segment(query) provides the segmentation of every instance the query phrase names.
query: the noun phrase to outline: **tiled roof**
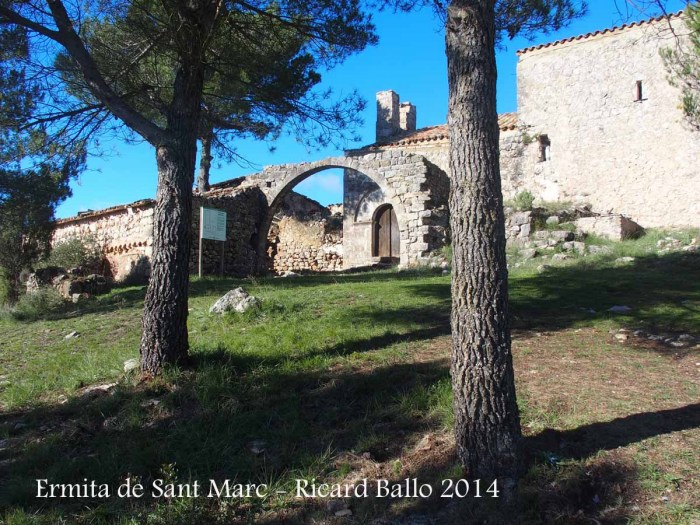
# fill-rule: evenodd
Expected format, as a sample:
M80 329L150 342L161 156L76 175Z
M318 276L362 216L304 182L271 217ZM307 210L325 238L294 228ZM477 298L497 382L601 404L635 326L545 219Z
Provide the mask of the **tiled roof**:
M648 25L668 19L678 18L683 14L683 10L678 12L669 14L640 21L605 29L547 43L525 48L517 51L517 55L521 55L533 51L557 46L566 43L589 39L601 35L616 33L632 28L641 26Z
M118 205L94 211L90 210L86 212L80 212L78 215L56 220L57 225L80 221L86 219L94 218L100 216L107 215L130 208L142 208L151 206L156 202L152 199L142 199L129 204Z
M403 134L393 136L365 147L366 148L399 146L447 140L449 137L447 124L422 128L412 132L404 132ZM504 131L511 130L516 128L518 123L517 113L505 113L498 116L499 130Z

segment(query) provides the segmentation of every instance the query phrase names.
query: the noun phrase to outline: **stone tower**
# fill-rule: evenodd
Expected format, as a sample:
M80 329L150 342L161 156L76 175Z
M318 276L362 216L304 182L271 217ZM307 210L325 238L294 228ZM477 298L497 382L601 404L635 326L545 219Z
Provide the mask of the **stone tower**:
M392 90L378 92L376 95L377 111L376 130L376 140L379 141L395 135L402 131L416 131L416 118L417 112L415 106L409 102L399 103L399 95Z

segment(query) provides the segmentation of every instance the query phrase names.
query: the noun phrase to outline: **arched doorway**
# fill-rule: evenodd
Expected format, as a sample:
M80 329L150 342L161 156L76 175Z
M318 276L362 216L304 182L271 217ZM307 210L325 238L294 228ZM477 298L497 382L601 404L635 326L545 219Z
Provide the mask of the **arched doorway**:
M400 263L400 239L399 228L396 214L391 204L386 204L377 208L373 220L373 236L372 255L379 258L381 262L396 264Z

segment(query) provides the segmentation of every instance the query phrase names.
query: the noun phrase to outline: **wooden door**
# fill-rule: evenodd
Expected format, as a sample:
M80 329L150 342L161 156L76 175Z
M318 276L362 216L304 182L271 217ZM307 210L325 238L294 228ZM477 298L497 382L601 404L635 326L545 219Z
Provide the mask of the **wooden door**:
M380 210L375 220L374 245L373 255L379 257L384 260L389 260L393 262L398 262L400 255L400 241L399 230L395 212L391 206L387 206Z

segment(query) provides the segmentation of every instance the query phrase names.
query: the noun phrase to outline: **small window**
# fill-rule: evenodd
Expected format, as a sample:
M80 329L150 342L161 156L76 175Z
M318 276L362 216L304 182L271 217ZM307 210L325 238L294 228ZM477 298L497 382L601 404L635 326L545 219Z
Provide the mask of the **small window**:
M547 135L540 135L538 139L539 141L539 162L544 162L550 160L550 148L551 144L550 140Z
M643 81L639 80L637 80L635 86L635 102L640 102L644 100L645 100L644 94L644 90Z

